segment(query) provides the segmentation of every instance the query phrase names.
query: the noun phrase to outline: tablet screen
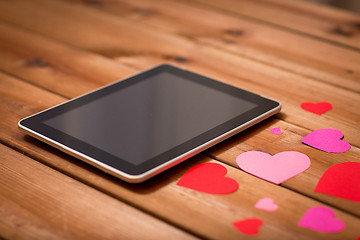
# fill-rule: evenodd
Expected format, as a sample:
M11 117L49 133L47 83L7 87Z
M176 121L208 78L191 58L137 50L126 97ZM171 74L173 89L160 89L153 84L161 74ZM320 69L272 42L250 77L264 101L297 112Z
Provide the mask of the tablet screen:
M43 122L47 125L118 157L134 165L139 165L152 158L216 127L254 108L256 104L188 79L177 76L167 72L161 72L144 80L123 88L71 110L49 119Z

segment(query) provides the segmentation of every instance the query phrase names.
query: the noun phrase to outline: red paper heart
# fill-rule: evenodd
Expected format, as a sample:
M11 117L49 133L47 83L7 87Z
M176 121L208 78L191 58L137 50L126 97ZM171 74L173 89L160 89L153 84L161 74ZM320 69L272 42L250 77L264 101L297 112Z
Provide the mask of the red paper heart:
M327 169L319 181L315 189L316 192L318 192L353 201L360 202L360 163L356 162L346 162L344 163L336 164Z
M259 230L259 228L263 223L264 222L260 219L254 218L248 218L250 219L246 219L235 222L233 224L236 229L242 233L248 235L254 235L258 234Z
M234 192L238 189L238 183L233 179L227 177L223 177L227 174L227 169L223 166L219 164L215 163L204 163L193 167L186 172L181 178L178 182L177 185L181 186L202 192L213 194L226 194Z
M302 108L307 111L320 115L332 109L332 104L328 102L321 102L315 103L309 102L305 102L301 104L301 108Z

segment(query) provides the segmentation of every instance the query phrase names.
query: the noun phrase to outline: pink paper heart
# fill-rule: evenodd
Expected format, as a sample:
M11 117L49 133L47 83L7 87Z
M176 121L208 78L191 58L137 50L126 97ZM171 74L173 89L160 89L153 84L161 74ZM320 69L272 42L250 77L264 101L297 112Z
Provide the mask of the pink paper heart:
M335 218L335 214L334 211L329 208L322 206L318 206L308 209L307 211L298 224L299 226L310 229L316 231L328 233L333 233L342 231L345 227L345 224L339 219Z
M282 130L281 132L280 128L273 128L270 132L274 134L278 135L282 134Z
M278 209L278 205L274 203L273 199L269 198L263 198L259 200L258 201L255 205L255 208L264 210L269 211L276 211Z
M309 168L311 162L307 155L299 152L293 151L287 151L278 153L273 156L269 154L263 152L257 151L249 151L241 154L236 158L236 162L241 169L251 174L268 181L277 184L279 184L295 176Z
M343 138L343 133L340 131L336 129L320 129L312 132L303 138L301 141L302 142L310 146L323 151L327 152L336 153L345 152L349 150L351 145L347 142L343 140L340 139Z

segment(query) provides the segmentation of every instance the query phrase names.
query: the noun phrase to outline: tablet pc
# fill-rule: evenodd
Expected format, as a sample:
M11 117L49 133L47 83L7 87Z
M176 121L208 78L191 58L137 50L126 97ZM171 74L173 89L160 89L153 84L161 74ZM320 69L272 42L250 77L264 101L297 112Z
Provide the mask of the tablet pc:
M27 133L110 174L132 183L141 182L185 160L227 138L247 128L280 111L280 103L258 95L223 83L198 74L169 65L161 65L133 76L106 86L24 119L19 122L19 127Z

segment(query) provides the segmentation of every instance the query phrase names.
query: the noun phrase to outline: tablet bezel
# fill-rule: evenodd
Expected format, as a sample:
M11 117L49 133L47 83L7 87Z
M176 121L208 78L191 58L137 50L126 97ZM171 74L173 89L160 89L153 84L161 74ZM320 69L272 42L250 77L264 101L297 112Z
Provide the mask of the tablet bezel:
M163 64L120 81L111 84L31 116L20 121L18 126L29 134L82 160L126 181L134 183L143 181L187 159L225 139L280 111L281 104L275 101L212 79L201 75L178 68L171 65ZM256 104L256 107L232 119L217 126L212 129L189 140L150 159L139 165L132 165L127 161L120 158L58 130L43 123L46 120L90 102L131 85L147 79L161 72L168 72L191 81L194 81L203 85L246 100Z

